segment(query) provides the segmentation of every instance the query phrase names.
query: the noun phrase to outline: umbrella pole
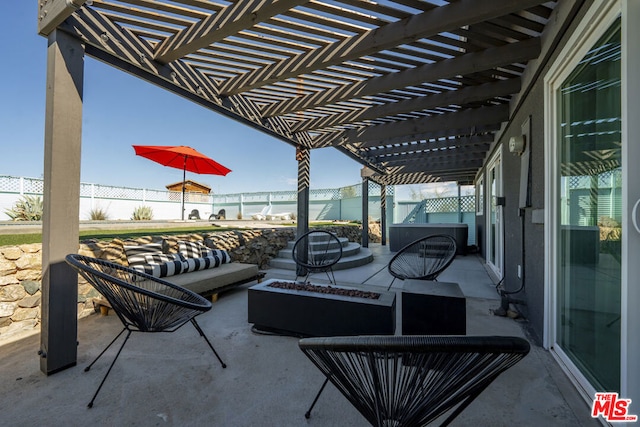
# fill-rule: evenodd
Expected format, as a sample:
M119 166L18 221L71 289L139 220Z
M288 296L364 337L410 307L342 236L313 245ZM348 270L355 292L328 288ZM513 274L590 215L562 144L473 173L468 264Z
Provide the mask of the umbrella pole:
M184 156L183 178L182 189L182 193L181 214L181 220L184 221L184 216L185 208L184 210L185 196L185 192L186 172L186 166L187 156Z

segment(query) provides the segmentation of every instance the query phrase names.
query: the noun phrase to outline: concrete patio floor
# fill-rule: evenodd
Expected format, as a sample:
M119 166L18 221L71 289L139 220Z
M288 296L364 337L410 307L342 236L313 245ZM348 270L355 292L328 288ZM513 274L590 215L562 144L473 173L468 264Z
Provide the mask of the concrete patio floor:
M133 334L91 409L86 407L115 353L112 349L88 372L82 371L122 328L117 316L92 315L79 321L78 366L47 377L39 371L39 335L31 335L0 347L0 425L7 426L206 426L364 426L368 423L333 386L329 385L320 398L309 421L303 416L323 380L323 376L299 350L296 338L253 333L247 319L247 284L221 295L211 311L198 317L198 321L228 366L223 370L195 329L188 325L171 334ZM452 426L601 426L589 414L589 408L548 352L534 345L527 357L496 380L453 422ZM457 257L449 269L439 277L440 281L457 282L467 297L467 334L472 335L502 335L527 336L522 323L509 318L493 316L490 311L499 305L497 294L478 256ZM361 283L378 271L366 284L387 287L391 279L385 268L391 255L386 247L371 243L375 258L373 263L353 269L336 271L338 283ZM269 268L267 278L293 278L294 272ZM402 282L396 282L394 288L399 289Z

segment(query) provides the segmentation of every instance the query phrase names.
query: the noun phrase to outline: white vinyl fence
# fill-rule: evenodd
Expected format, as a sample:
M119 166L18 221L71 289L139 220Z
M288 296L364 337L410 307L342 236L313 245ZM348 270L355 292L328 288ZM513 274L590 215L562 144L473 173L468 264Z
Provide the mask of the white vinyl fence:
M181 218L181 192L120 187L81 183L80 220L90 220L92 210L100 209L106 213L109 220L130 220L136 208L143 206L152 207L154 220L175 220ZM252 214L258 213L267 206L271 206L270 214L297 213L297 191L264 192L208 195L189 193L185 194L185 220L193 210L197 210L201 219L208 219L210 215L224 209L227 219L250 219ZM387 186L387 225L402 222L430 223L441 222L463 222L469 224L469 244L475 244L475 196L469 196L400 201L395 201L395 187ZM362 220L362 184L332 189L310 189L309 194L309 220ZM30 195L43 197L43 180L23 177L0 176L0 220L11 220L5 210L11 209L22 196ZM381 216L380 185L369 182L369 219L379 220Z
M153 220L175 220L181 218L181 192L120 187L81 183L80 200L80 220L90 220L92 210L100 209L105 212L109 220L130 220L136 207L147 206L153 209ZM267 192L207 195L192 193L185 193L185 220L193 210L197 210L201 219L208 219L210 215L224 209L227 219L250 218L267 206L271 206L270 214L288 213L297 214L297 191L275 191ZM310 220L362 220L361 184L335 189L311 189L309 193L310 205ZM11 209L22 196L43 196L43 180L34 178L0 176L0 220L11 220L5 211ZM369 216L375 220L380 219L380 187L374 183L369 183ZM393 191L387 189L387 206L393 207ZM390 207L387 214L390 219L392 214Z

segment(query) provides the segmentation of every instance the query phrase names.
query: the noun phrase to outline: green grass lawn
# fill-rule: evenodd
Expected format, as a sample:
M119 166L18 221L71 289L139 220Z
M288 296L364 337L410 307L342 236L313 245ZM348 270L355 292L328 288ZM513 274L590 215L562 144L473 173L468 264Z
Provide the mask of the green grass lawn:
M235 229L226 227L218 227L209 225L205 227L201 226L190 227L168 228L133 229L119 230L94 230L80 231L80 240L96 239L103 240L111 240L115 238L126 239L152 235L166 235L196 233L208 233L214 231L223 231ZM28 234L14 234L0 235L0 246L10 246L42 242L42 233L30 233Z
M205 226L200 225L192 227L164 228L135 229L115 230L94 230L80 231L80 240L96 239L103 240L111 240L115 238L124 239L134 238L151 235L169 235L195 233L208 233L218 231L227 231L237 229L245 229L237 227L221 227L209 225ZM0 235L0 246L14 246L23 244L42 243L42 233L29 233L27 234L12 234ZM338 225L331 222L318 222L310 224L311 227L317 227ZM294 227L295 223L289 224L280 224Z

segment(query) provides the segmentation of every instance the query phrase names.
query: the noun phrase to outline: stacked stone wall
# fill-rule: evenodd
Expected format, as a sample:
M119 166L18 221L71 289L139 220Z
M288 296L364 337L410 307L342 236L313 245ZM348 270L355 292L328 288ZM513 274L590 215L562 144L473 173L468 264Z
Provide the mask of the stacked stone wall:
M164 252L176 253L178 240L200 241L210 247L227 250L233 261L258 265L262 269L267 268L269 260L277 256L278 252L287 246L288 242L295 240L296 228L278 228L276 229L252 229L164 236L160 235L152 235L129 240L98 241L94 240L84 241L79 244L78 253L89 256L108 260L127 265L123 245L141 244L155 242L164 242ZM26 245L0 247L0 343L26 331L36 331L40 324L41 282L42 277L41 244L24 244ZM78 316L83 317L94 312L92 298L99 296L96 290L80 278L78 286ZM361 242L361 228L353 226L322 227L354 242ZM379 228L374 224L370 224L370 242L380 241Z

